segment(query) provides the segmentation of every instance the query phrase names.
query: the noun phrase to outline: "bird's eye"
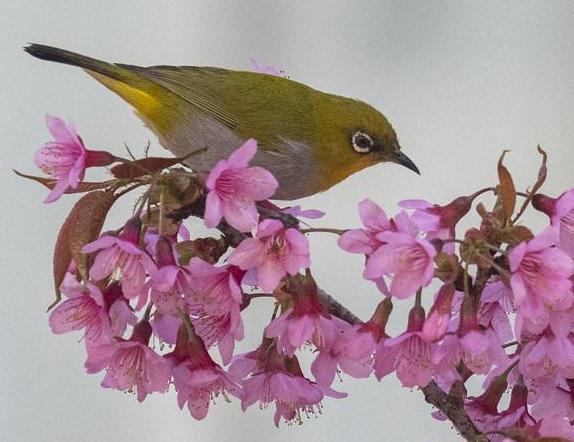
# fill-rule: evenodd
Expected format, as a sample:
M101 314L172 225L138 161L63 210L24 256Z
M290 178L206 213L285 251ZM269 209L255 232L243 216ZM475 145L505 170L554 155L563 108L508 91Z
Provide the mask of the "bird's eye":
M370 152L370 151L373 146L373 140L368 134L358 131L353 134L351 141L354 150L359 153L366 153Z

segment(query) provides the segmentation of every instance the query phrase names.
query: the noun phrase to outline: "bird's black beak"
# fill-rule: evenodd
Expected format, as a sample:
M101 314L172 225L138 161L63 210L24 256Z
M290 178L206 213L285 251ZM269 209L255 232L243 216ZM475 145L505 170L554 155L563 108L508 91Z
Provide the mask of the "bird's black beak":
M392 154L392 158L391 161L406 167L407 168L420 175L420 172L418 168L410 158L400 151L396 151L396 152Z

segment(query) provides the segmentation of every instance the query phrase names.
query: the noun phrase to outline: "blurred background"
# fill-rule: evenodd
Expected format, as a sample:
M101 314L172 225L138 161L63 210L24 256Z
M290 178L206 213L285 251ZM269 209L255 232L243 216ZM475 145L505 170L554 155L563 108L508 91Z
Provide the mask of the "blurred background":
M87 145L123 154L124 142L139 154L150 140L153 154L163 154L156 140L123 101L76 68L35 60L20 49L28 42L50 44L106 60L135 64L207 65L249 70L249 57L283 69L293 79L322 90L363 100L383 111L395 127L404 150L423 171L420 177L398 166L377 166L355 175L328 192L300 201L305 208L318 208L328 215L313 226L346 228L359 225L356 204L366 196L381 204L390 216L396 212L396 201L417 197L441 204L496 182L496 162L503 148L512 150L505 160L521 190L534 182L540 160L535 147L539 142L549 153L549 176L544 192L552 196L574 185L574 2L488 1L260 1L54 1L1 0L0 33L1 84L0 89L0 185L3 190L1 241L0 441L17 441L241 441L455 441L460 439L447 423L433 420L420 392L403 389L393 376L381 382L344 377L334 387L350 393L346 400L325 400L322 414L305 419L303 425L273 427L272 407L259 411L255 405L243 415L236 399L230 404L219 398L204 421L198 422L176 407L175 393L150 396L142 405L131 395L100 388L101 375L87 376L83 370L84 350L78 334L59 336L50 334L45 309L52 300L51 256L57 230L76 198L68 195L53 205L42 205L47 190L15 176L11 168L34 173L33 154L50 138L43 121L47 112L75 122ZM311 238L313 267L319 284L365 320L381 298L376 288L361 278L362 257L340 251L332 234L316 234ZM270 301L261 299L245 312L246 338L238 347L243 352L254 348L273 307ZM404 328L410 300L396 308L390 331L397 334ZM131 204L128 197L109 220L116 227L129 216ZM531 223L541 228L544 218L530 212ZM193 233L201 231L198 223L189 225ZM427 306L433 294L431 289L425 295Z

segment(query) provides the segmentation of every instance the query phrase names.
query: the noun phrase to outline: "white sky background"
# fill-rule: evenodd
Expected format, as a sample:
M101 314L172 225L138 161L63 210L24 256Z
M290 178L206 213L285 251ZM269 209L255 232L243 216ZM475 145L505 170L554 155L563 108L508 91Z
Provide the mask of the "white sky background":
M349 227L358 226L357 202L366 196L378 202L392 215L398 200L421 197L441 204L495 183L497 159L503 148L513 149L506 161L522 190L533 181L540 161L535 149L538 142L549 151L549 178L544 191L553 196L574 184L574 2L385 2L376 0L356 2L322 1L257 2L233 1L173 1L168 3L147 1L0 1L0 30L0 130L3 147L0 151L0 185L3 191L0 268L2 301L0 330L0 440L5 441L236 441L376 441L399 440L419 442L459 440L448 424L433 421L420 392L401 389L394 377L382 381L345 379L334 387L349 392L347 400L325 400L323 415L300 426L273 428L272 408L241 413L237 399L228 405L219 399L206 420L198 422L177 408L174 391L164 396L155 394L139 405L134 396L100 388L101 375L87 376L83 370L84 350L78 335L55 336L50 333L44 308L52 301L51 255L58 228L76 198L69 196L50 206L42 205L46 190L12 175L10 168L34 172L33 154L49 137L42 118L46 112L75 121L87 145L121 154L124 141L136 151L150 140L156 154L162 153L154 136L144 128L125 103L78 69L35 60L20 50L28 41L55 45L107 60L144 65L158 64L207 65L249 70L248 57L283 68L292 78L322 90L362 99L380 109L393 123L405 152L416 162L422 172L421 178L398 166L378 166L357 174L329 192L301 201L304 207L322 209L329 214L314 226ZM339 251L334 236L319 233L312 237L313 269L320 285L366 319L381 297L374 286L361 278L362 258ZM245 315L247 338L238 347L244 351L254 348L273 307L268 300L257 300ZM396 307L392 332L402 331L410 301ZM109 225L117 227L129 214L130 198L115 211ZM533 214L530 218L539 229L544 218Z

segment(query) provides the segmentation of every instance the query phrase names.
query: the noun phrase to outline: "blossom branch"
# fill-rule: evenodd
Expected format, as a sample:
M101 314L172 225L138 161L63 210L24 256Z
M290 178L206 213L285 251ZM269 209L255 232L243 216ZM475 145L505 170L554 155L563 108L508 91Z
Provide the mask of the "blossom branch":
M482 433L478 431L465 411L461 398L454 395L450 395L446 393L432 380L426 387L421 388L427 402L431 404L446 415L464 438L470 442L489 442L489 439ZM361 319L331 296L321 289L317 291L321 300L327 308L330 313L351 324L357 324L361 322Z

